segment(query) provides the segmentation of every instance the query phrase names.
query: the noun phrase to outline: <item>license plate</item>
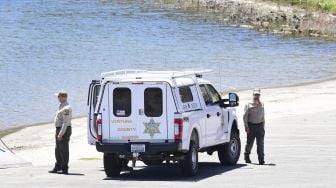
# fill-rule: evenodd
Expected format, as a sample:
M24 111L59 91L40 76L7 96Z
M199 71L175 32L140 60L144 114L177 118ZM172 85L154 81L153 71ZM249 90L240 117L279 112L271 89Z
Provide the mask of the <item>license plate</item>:
M145 152L145 144L131 144L131 152L139 153L142 152L142 153Z

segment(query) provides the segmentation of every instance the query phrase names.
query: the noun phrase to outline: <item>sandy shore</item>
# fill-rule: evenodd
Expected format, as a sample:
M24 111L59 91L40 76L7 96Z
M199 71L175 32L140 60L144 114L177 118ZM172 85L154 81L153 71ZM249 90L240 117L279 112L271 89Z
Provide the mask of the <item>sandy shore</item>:
M266 108L266 124L265 157L267 165L261 166L252 164L246 165L241 157L238 165L232 167L219 165L217 155L209 156L205 154L200 154L200 171L196 177L190 178L181 177L178 168L156 167L145 167L140 161L135 171L123 174L118 178L107 179L103 171L103 166L101 158L103 154L96 152L95 147L87 145L86 132L86 119L82 118L73 120L73 134L71 138L70 171L73 176L62 176L46 173L54 164L54 128L52 124L29 127L2 138L18 156L32 163L34 166L0 170L0 179L2 186L15 188L20 187L24 183L32 187L61 187L78 187L80 182L81 187L113 186L118 187L147 187L151 186L170 187L221 187L224 181L226 186L238 188L257 187L333 187L336 183L335 175L336 163L336 125L336 79L324 82L298 86L268 89L264 89L262 97ZM240 118L240 129L243 130L241 117L245 103L251 99L251 91L240 91L241 105L238 109L238 114ZM241 137L243 147L245 142L245 134L242 130ZM258 162L254 151L251 157L253 162ZM98 160L87 160L89 157Z
M314 83L306 85L279 88L267 89L262 89L262 100L264 101L266 110L266 121L269 122L272 120L285 117L294 118L297 116L301 116L309 118L312 114L316 114L330 112L332 117L320 120L328 124L334 124L334 120L336 115L336 79L319 83ZM54 156L53 152L54 148L54 127L52 123L29 127L4 137L3 139L7 144L16 154L30 162L34 165L52 165ZM95 151L95 147L90 146L87 144L86 129L86 118L73 119L73 134L71 138L71 155L70 159L72 163L82 158L101 158L101 154ZM240 122L240 129L243 130L242 115L244 106L251 98L251 91L242 91L238 93L240 97L241 104L237 110ZM298 122L295 126L305 129L307 122ZM276 125L266 123L266 127L271 131L277 128ZM335 132L328 132L328 134L335 134ZM243 132L242 137L246 136ZM281 131L277 134L281 135Z
M24 159L28 161L32 162L33 165L49 165L53 163L54 157L54 139L55 129L53 123L49 123L41 125L28 127L11 134L4 137L3 140L10 148L13 151ZM96 152L95 147L88 145L87 140L86 133L86 118L77 118L72 121L73 125L73 129L71 138L70 143L70 149L71 153L70 157L70 161L73 162L82 158L94 158L101 157L100 153Z

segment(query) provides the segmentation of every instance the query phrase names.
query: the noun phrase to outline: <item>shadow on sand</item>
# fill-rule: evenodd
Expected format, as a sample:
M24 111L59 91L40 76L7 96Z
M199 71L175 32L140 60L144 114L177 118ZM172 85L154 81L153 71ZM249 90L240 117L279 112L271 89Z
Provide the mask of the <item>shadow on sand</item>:
M86 174L78 173L70 173L70 172L67 174L64 175L71 176L84 176Z
M258 164L260 163L249 163L253 165L264 166L276 166L276 164L272 163L266 163L263 165Z
M178 181L195 182L214 176L233 170L246 166L246 164L239 164L232 166L223 166L218 163L212 162L199 162L199 169L198 174L194 177L185 177L181 174L179 166L176 164L172 164L168 166L149 166L151 167L144 166L144 168L138 169L128 172L122 173L119 177L109 178L105 178L104 180L138 181Z

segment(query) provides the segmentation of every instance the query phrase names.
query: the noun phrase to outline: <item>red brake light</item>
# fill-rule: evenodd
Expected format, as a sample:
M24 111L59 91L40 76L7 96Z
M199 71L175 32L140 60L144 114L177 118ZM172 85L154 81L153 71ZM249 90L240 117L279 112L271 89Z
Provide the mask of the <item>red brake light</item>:
M102 121L101 117L97 117L96 121L97 133L97 141L102 141Z
M175 140L182 140L183 130L183 119L180 118L176 118L174 121L175 136Z

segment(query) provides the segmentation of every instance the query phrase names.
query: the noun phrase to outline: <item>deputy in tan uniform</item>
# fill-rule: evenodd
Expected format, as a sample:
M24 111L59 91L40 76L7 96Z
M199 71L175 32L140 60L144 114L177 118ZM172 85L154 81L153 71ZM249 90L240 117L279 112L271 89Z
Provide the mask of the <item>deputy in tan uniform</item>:
M64 91L61 91L57 93L56 94L60 103L60 105L58 111L57 111L55 116L54 123L56 128L55 141L56 141L55 154L56 161L55 166L49 173L53 173L68 174L69 149L69 143L70 137L72 133L71 123L72 111L71 107L67 101L68 94Z
M253 92L253 101L254 102L246 104L243 118L244 120L245 130L247 134L247 139L244 156L246 163L251 163L250 156L251 150L253 146L254 140L256 139L257 148L257 152L260 166L265 164L264 157L264 139L265 131L264 127L265 125L264 104L260 101L260 97L261 93L260 89L254 89Z

